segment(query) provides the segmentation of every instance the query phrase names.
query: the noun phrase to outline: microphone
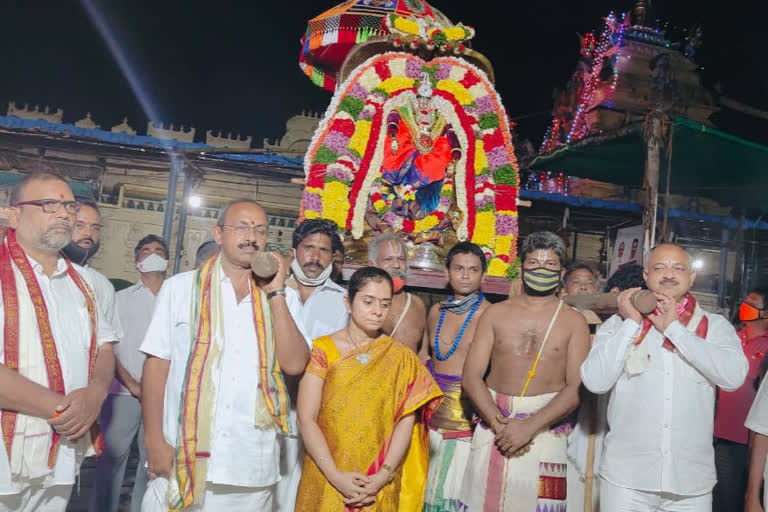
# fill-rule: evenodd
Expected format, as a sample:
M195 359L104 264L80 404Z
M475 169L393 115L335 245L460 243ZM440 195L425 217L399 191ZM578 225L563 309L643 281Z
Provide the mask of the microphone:
M580 295L569 295L563 298L565 303L578 309L611 310L616 310L618 307L617 299L619 294L611 293L598 293L600 294ZM657 304L656 296L651 291L641 289L634 293L630 299L633 305L641 314L645 315L651 313L655 308Z
M277 273L278 267L278 263L272 255L264 251L257 251L251 259L251 266L252 270L257 277L264 279L270 279Z

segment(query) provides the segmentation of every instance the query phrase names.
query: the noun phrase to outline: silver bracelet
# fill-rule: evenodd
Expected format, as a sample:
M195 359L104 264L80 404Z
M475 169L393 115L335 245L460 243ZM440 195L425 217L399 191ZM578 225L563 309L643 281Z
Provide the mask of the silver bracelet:
M275 290L271 292L267 293L267 299L269 300L276 296L283 295L281 296L286 296L286 294L285 287L281 289Z

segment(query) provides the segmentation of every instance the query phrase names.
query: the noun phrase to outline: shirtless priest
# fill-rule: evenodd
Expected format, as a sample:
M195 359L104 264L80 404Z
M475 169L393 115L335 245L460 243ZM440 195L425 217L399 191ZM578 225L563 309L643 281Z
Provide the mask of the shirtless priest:
M446 260L448 281L453 295L446 301L432 306L427 321L431 357L426 364L444 394L443 401L431 417L429 425L430 451L430 462L424 507L423 512L442 512L458 510L461 487L470 452L472 436L472 409L468 399L461 386L461 374L479 319L484 311L490 306L480 289L486 270L486 258L479 246L469 242L460 242L449 251Z
M419 297L404 290L405 280L408 271L407 254L407 248L403 240L393 233L383 233L374 238L370 243L368 249L369 264L388 272L393 279L394 289L391 306L387 317L382 327L384 333L412 349L418 354L423 355L422 360L427 356L422 343L426 324L426 308L423 302Z
M463 371L462 384L481 420L473 435L471 453L464 479L461 502L470 510L496 510L506 512L528 512L534 510L564 510L566 503L567 437L571 427L563 420L577 407L579 400L580 368L589 350L589 332L584 316L560 302L556 295L563 272L565 249L563 241L554 233L537 231L526 238L521 247L523 294L490 306L480 319ZM484 380L490 362L490 372Z

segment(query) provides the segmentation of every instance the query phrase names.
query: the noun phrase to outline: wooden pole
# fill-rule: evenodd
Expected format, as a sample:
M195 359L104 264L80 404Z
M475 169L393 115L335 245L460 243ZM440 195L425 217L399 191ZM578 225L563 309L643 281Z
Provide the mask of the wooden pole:
M672 167L672 156L674 136L674 127L670 128L669 141L666 149L667 153L666 184L665 197L661 235L662 241L670 241L668 238L668 215L670 199L670 186Z
M593 432L589 434L588 439L587 462L586 460L585 477L584 508L584 512L592 512L592 501L594 474L594 463L596 439L596 435L593 427ZM597 418L593 418L594 421Z
M657 109L647 114L645 126L645 136L647 147L644 182L645 198L645 209L643 217L644 247L644 254L648 253L655 244L655 235L657 219L660 159L662 142L662 123L663 113Z

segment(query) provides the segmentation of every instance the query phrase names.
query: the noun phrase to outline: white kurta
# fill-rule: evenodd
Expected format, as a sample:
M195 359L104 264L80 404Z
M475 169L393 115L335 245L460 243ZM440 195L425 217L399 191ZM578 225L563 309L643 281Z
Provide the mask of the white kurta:
M113 285L106 276L89 266L84 266L83 270L89 277L97 303L105 319L112 327L118 339L122 337L123 331L119 316L117 313L117 308L116 293Z
M210 376L215 387L215 407L207 481L219 484L252 488L272 486L279 478L279 450L276 429L265 430L254 427L256 395L259 391L259 356L250 295L237 304L233 286L229 278L223 275L219 283L211 283L222 287L222 311L224 322L224 338L219 367L213 367ZM171 361L165 392L163 426L166 441L175 448L177 441L180 402L183 392L186 367L193 341L190 331L190 306L192 298L194 270L167 279L158 295L155 309L140 350L147 354Z
M90 340L91 338L90 319L86 304L85 298L72 279L68 276L64 259L59 257L57 269L51 277L44 274L41 265L30 258L31 264L43 295L49 315L49 320L63 374L65 390L70 392L87 386L88 380ZM53 472L44 480L44 486L57 485L73 485L79 472L80 466L90 445L90 436L86 435L74 443L62 438ZM0 450L0 494L18 494L25 488L25 483L11 481L10 467L6 449L4 445ZM97 344L116 341L117 337L110 324L105 320L97 303L98 317ZM93 289L95 288L90 273L80 266L73 264L76 270ZM33 340L20 340L20 344L26 342L41 343L36 320L32 318L36 335ZM5 312L0 295L0 334L4 328ZM4 363L5 357L3 344L0 342L0 362Z
M303 304L298 291L290 286L286 287L286 303L297 326L310 341L337 331L346 327L348 322L348 314L343 299L347 294L347 290L329 279L322 285L317 287Z
M643 342L648 344L648 367L644 372L630 376L624 367L632 343L640 333L640 326L632 320L614 315L599 328L593 346L581 369L582 380L587 389L595 393L611 392L608 408L609 431L605 439L603 456L599 471L600 475L614 485L642 491L670 493L682 496L694 496L710 493L716 481L712 440L716 385L727 390L738 388L744 380L748 366L736 332L723 316L704 312L709 322L706 340L700 338L677 321L670 324L664 333L677 348L674 352L661 347L664 336L652 327Z

